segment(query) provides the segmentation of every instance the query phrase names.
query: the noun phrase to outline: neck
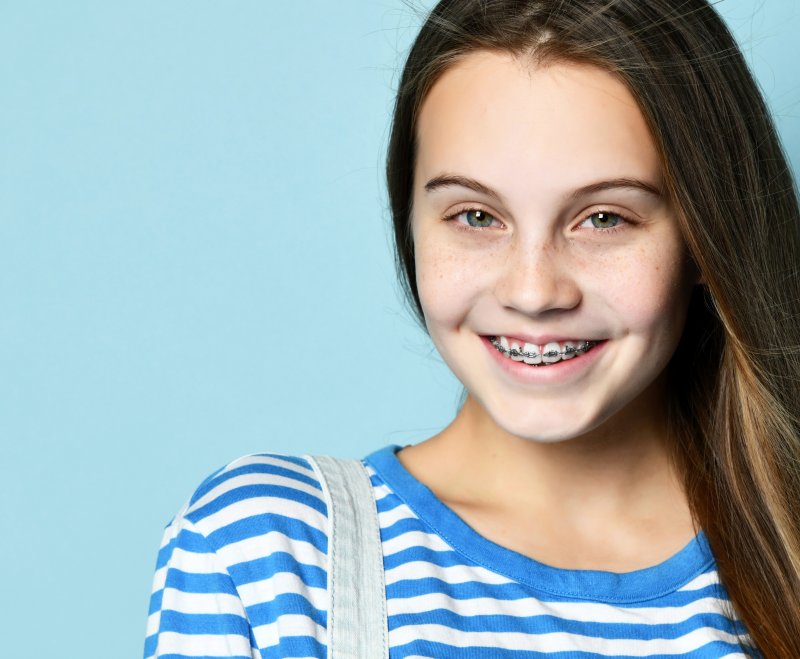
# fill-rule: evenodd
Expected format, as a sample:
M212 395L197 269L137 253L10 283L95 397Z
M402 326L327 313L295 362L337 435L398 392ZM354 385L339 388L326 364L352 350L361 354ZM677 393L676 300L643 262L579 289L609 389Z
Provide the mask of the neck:
M681 501L680 514L685 516L687 511L680 478L671 461L664 414L652 414L654 401L663 401L663 393L657 385L606 422L580 436L559 442L543 443L511 435L497 426L478 401L469 397L453 422L440 434L416 447L427 454L418 464L430 464L430 472L417 475L435 485L437 494L444 500L500 510L525 510L540 518L545 515L582 525L588 520L597 525L612 520L634 523L664 513L663 508Z

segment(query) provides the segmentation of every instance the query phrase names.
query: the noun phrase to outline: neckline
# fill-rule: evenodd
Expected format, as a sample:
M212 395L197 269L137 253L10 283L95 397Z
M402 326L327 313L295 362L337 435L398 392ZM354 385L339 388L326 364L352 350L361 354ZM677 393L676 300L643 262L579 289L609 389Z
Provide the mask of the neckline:
M403 446L391 444L370 454L365 460L396 495L402 499L416 515L456 551L472 562L551 596L617 603L629 603L657 598L673 592L710 568L714 560L706 535L702 530L680 551L657 565L635 571L622 573L594 570L573 570L551 566L497 544L478 533L448 507L426 486L415 478L402 464L396 454Z

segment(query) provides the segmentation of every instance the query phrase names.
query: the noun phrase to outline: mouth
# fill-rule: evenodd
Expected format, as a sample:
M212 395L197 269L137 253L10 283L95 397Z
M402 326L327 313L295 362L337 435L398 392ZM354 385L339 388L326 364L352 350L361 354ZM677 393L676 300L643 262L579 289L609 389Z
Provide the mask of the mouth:
M503 336L487 336L488 341L503 357L516 362L521 362L533 367L545 367L580 356L590 351L601 342L592 340L569 340L561 342L551 342L540 345L522 342Z

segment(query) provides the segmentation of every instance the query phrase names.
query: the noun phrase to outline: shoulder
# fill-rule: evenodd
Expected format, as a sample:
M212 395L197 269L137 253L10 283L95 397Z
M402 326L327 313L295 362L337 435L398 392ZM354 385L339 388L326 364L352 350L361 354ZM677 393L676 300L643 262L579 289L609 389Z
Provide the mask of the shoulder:
M321 484L308 460L302 457L270 453L245 455L229 463L206 478L195 490L178 516L204 537L215 550L269 534L277 534L291 540L311 543L318 551L327 552L327 509Z
M164 531L153 583L145 656L256 656L257 649L287 643L304 649L293 656L317 656L324 651L324 620L321 613L327 605L327 510L321 485L309 462L301 457L268 453L245 456L231 462L204 480ZM291 614L291 638L285 640L277 620Z

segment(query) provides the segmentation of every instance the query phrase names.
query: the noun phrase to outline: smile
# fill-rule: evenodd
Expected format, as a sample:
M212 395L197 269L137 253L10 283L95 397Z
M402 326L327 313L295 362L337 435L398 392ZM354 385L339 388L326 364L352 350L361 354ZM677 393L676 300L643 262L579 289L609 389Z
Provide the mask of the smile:
M496 350L504 356L514 361L521 362L534 366L547 366L562 361L568 360L585 353L595 346L598 342L587 340L579 341L551 342L541 346L529 343L521 344L517 341L509 341L507 337L489 336L488 340Z

